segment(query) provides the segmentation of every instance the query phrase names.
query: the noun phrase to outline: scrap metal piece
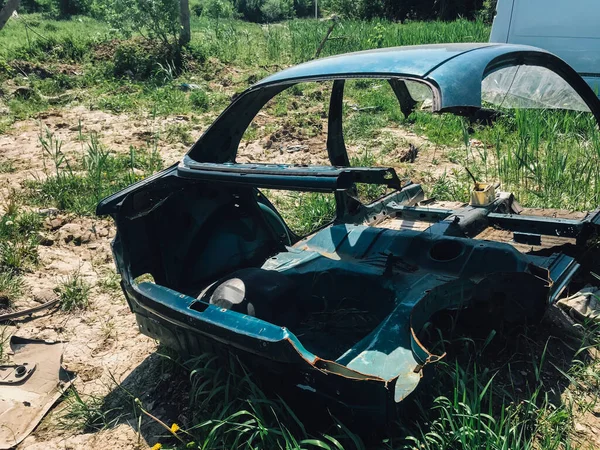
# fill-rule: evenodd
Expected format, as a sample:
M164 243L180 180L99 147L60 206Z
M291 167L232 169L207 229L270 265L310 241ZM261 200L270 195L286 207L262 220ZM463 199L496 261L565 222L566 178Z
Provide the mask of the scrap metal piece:
M26 362L21 363L23 364L0 365L0 385L9 385L23 382L30 378L30 377L38 365L34 364L32 365Z
M529 233L517 232L513 232L513 238L516 243L532 245L533 246L542 246L542 239L540 234Z
M405 81L393 78L388 81L399 102L401 110L405 118L408 118L414 110L418 103L413 99L406 85Z
M573 278L575 274L581 267L574 259L563 254L555 254L550 258L551 262L548 268L548 272L551 282L550 289L549 304L553 303L560 297L567 287L569 283Z
M49 410L62 394L72 383L74 379L74 374L63 369L61 365L63 348L63 343L40 340L32 340L13 336L10 341L10 347L13 354L12 373L5 376L14 376L15 381L9 384L0 383L0 449L10 449L17 445L31 433ZM7 377L0 375L6 381Z
M15 312L6 314L0 315L0 322L4 322L17 319L22 317L29 316L35 313L52 307L57 305L60 301L59 299L55 299L38 306Z
M588 285L575 294L566 298L559 300L557 303L562 309L566 311L574 318L583 322L590 319L596 321L600 321L600 288Z
M331 18L331 24L326 33L326 34L322 40L315 54L314 58L318 58L320 55L322 50L334 29L338 21L338 16L334 14ZM315 3L315 7L316 9L316 5Z
M478 206L482 207L487 206L493 203L496 198L496 188L500 186L497 184L476 182L474 187L471 192L470 203L471 206Z

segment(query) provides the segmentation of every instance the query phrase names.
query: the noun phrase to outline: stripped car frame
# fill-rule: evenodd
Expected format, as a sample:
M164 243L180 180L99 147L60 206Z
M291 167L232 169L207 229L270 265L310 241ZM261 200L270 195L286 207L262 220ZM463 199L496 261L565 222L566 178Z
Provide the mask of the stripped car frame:
M237 354L254 369L280 376L288 386L356 416L378 417L414 391L428 365L443 356L431 354L419 340L419 331L437 311L480 308L486 317L501 317L510 323L539 321L548 306L564 293L583 263L590 270L589 243L597 235L600 213L594 211L580 220L526 216L511 194L496 191L497 185L481 185L474 190L472 203L451 208L428 205L420 185L400 180L392 167L351 168L342 130L344 83L351 78L387 79L406 116L418 105L406 86L410 81L430 88L433 112L473 115L482 111L482 79L516 66L539 67L554 73L572 89L598 121L600 117L600 101L572 68L549 52L525 46L478 44L459 44L392 48L330 57L296 66L262 80L238 96L179 163L100 202L96 213L114 217L118 231L112 247L126 299L138 322L140 331L189 356L222 349ZM252 120L272 97L296 84L308 81L333 81L328 115L327 152L331 166L303 166L235 162L240 140ZM307 236L296 236L260 189L335 193L336 209L334 220ZM331 331L338 317L329 313L352 307L368 318L369 328L359 332ZM356 183L383 185L393 192L372 203L364 205L356 196ZM506 239L485 240L495 228L502 230ZM152 275L152 281L142 281L144 273Z

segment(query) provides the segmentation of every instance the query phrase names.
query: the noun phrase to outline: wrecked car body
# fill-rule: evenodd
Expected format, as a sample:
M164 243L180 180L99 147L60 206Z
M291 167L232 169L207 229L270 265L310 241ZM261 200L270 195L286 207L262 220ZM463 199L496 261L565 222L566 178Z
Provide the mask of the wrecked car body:
M482 111L482 98L493 102L501 85L513 87L505 78L516 67L544 68L562 82L564 90L577 94L577 109L586 109L600 120L600 103L587 84L565 63L547 52L522 45L461 44L394 48L331 57L296 66L264 79L237 97L179 163L100 202L97 214L113 216L118 230L112 248L126 298L143 333L190 356L224 347L264 370L281 375L287 386L357 414L381 414L387 406L403 400L415 390L428 366L444 356L432 354L419 340L419 331L439 310L482 309L490 316L514 323L539 321L548 306L563 294L584 262L581 255L600 224L600 212L594 212L579 220L522 215L522 209L510 193L497 192L495 184L477 184L471 203L448 209L426 202L422 186L400 179L392 167L351 167L344 141L342 116L345 81L355 77L387 80L407 116L418 103L413 84L424 86L431 92L432 111L469 115ZM330 166L311 166L235 162L242 135L265 104L276 95L302 81L331 81L326 149ZM334 194L335 219L305 237L294 234L263 190L280 190ZM392 192L371 203L363 204L356 194L356 184L380 185ZM502 230L500 238L489 231Z

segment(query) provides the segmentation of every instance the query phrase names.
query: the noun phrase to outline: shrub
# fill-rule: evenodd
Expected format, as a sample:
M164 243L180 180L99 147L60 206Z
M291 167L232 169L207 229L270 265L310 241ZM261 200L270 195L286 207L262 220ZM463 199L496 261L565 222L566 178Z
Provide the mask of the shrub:
M262 20L268 22L272 22L279 21L292 18L295 15L293 6L293 2L290 0L266 0L264 4L260 7L260 11L262 15Z
M112 26L127 36L138 33L152 40L159 40L165 47L178 45L181 30L179 0L161 0L149 1L127 0L96 0L95 9L96 13L102 17Z
M495 16L497 4L498 0L484 0L482 8L480 12L480 18L484 23L488 24L492 23Z
M21 2L18 11L21 13L29 13L42 12L46 12L48 5L44 4L46 2L42 2L34 0L21 0Z
M69 17L75 15L82 15L90 13L91 0L54 0L57 4L58 8L59 16L63 18Z
M243 18L249 21L256 22L262 22L262 14L260 9L264 2L264 0L234 0L234 5L237 11L241 14Z
M47 131L39 137L49 168L54 174L48 173L48 177L42 180L32 180L26 182L25 198L34 205L53 206L63 210L83 215L92 213L101 199L135 182L156 172L162 168L162 160L155 143L146 148L138 149L131 147L128 155L112 153L101 145L96 135L92 134L87 145L87 151L82 160L75 163L84 170L75 172L62 151L62 142L51 133Z
M293 6L295 13L298 17L305 17L314 15L314 0L293 0Z
M329 0L325 5L334 12L345 18L355 18L359 17L360 12L359 8L361 3L360 1L352 0Z
M201 4L202 15L208 17L217 19L224 18L230 18L234 16L234 8L232 3L228 0L204 0Z
M38 39L33 41L31 45L25 46L15 49L13 54L16 59L29 60L34 59L43 60L80 61L87 57L94 42L83 37L70 34L62 36L54 36L50 34L44 39ZM44 73L49 73L46 69Z
M59 298L62 311L82 310L87 308L89 304L89 295L91 287L81 276L81 275L77 272L70 276L62 283L54 289Z
M35 265L38 261L37 244L37 232L41 226L41 221L38 215L31 213L9 213L0 217L0 273L17 273L29 266Z
M270 22L292 18L296 16L303 17L312 16L314 12L314 0L234 0L234 5L235 9L244 19L255 22ZM351 3L355 0L342 0ZM335 2L340 0L330 0Z
M198 3L196 3L191 5L190 8L194 15L195 15L198 17L202 16L203 11L204 7L204 3L202 2Z
M0 271L0 302L3 303L3 306L12 306L12 302L22 293L23 285L23 279L19 276L13 272Z
M14 69L9 65L7 61L0 57L0 81L4 78L11 78L15 73Z
M164 46L155 42L139 39L135 40L124 41L115 49L113 72L116 77L121 77L128 76L135 79L144 80L152 78L162 66L179 67L181 55L172 46Z
M74 15L85 15L91 13L94 0L22 0L19 8L19 12L30 13L40 12L49 14L51 16L63 18L67 18Z
M325 0L324 6L336 13L346 17L368 19L379 17L395 20L411 19L416 20L428 20L435 19L450 20L460 17L475 18L484 4L484 0L364 0Z
M207 51L206 47L203 43L197 42L191 42L190 45L183 49L182 58L184 58L185 63L188 67L188 70L190 70L190 65L196 63L201 64L205 62L207 58Z
M207 94L203 90L198 89L191 92L189 99L194 107L201 111L207 111L209 108L209 99Z

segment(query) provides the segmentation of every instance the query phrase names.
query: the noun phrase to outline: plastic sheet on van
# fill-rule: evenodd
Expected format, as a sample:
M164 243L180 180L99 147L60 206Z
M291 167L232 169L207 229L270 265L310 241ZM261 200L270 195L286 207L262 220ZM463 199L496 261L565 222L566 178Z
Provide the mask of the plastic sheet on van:
M590 112L589 108L573 87L557 74L549 69L539 66L521 65L506 67L493 72L484 78L482 85L482 100L500 107L508 108L563 109Z

